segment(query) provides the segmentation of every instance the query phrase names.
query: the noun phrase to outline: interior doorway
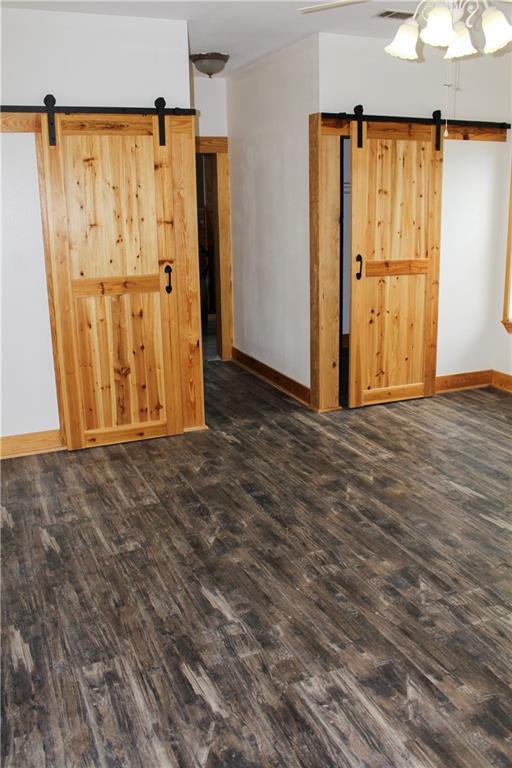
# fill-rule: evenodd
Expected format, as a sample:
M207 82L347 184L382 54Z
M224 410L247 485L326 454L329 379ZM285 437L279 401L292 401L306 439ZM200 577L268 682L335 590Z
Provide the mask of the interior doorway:
M201 319L203 343L203 356L206 361L219 360L230 360L232 356L232 287L230 189L229 175L228 142L226 137L196 137L196 168L199 259L201 303Z
M215 360L220 359L219 351L222 343L219 338L220 326L218 312L220 308L219 259L219 230L217 180L217 163L215 154L197 153L196 157L198 232L201 308L201 320L203 344L203 354L205 360Z

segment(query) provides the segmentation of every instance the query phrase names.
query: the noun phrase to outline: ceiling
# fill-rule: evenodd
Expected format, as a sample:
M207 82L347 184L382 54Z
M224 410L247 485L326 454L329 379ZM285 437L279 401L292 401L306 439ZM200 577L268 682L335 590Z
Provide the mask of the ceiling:
M306 15L298 13L297 9L306 5L321 4L326 0L223 0L32 0L10 0L1 6L42 10L187 20L191 52L219 51L230 54L230 60L226 68L227 73L318 32L324 32L380 38L391 41L400 22L396 20L378 18L378 14L385 10L414 11L417 2L405 0L374 0Z
M414 10L416 4L402 0L373 0L345 7L304 15L298 13L297 9L306 5L316 4L316 0L279 0L236 0L219 2L215 0L191 0L185 1L163 0L41 0L37 1L3 2L2 6L53 11L61 11L188 20L190 52L201 52L214 50L231 54L226 71L237 69L257 59L317 32L330 32L351 35L358 35L391 39L399 23L395 20L378 19L376 15L386 9Z

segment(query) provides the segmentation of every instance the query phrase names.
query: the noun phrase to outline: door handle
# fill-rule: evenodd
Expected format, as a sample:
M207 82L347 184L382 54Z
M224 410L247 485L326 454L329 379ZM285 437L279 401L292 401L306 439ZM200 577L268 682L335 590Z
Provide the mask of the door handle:
M359 253L356 258L356 262L360 265L359 268L358 272L356 272L356 279L359 280L362 278L363 264L363 256Z
M172 292L172 268L170 265L166 265L164 271L168 276L168 283L165 287L166 292L169 294Z

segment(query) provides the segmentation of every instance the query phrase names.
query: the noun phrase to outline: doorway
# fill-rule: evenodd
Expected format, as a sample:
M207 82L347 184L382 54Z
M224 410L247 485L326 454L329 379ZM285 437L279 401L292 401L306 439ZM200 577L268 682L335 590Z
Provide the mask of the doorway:
M217 183L217 163L215 154L197 153L196 158L198 233L201 309L201 321L203 344L203 354L205 360L218 360L222 342L219 338L220 332L220 313L216 310L220 309L219 258L219 229Z
M196 170L200 284L201 302L201 319L203 342L203 353L205 361L222 360L230 360L232 356L233 333L232 310L231 227L228 141L226 137L196 137Z

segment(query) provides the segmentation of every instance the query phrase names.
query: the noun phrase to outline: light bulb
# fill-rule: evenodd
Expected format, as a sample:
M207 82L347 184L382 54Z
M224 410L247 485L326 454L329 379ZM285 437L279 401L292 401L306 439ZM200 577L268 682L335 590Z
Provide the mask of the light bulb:
M416 49L419 31L418 24L415 20L409 20L400 26L393 40L384 50L391 55L402 59L411 60L418 60L418 55Z
M456 36L449 46L444 58L448 60L468 56L477 53L477 49L473 46L469 30L464 23L460 22L455 26Z
M420 34L422 41L432 46L439 47L449 46L454 39L456 34L453 27L451 10L445 5L436 5L429 14L427 18L427 24L422 30Z
M504 14L496 8L489 7L482 13L482 26L485 36L485 42L484 53L492 53L506 46L512 39L512 27L508 22Z

